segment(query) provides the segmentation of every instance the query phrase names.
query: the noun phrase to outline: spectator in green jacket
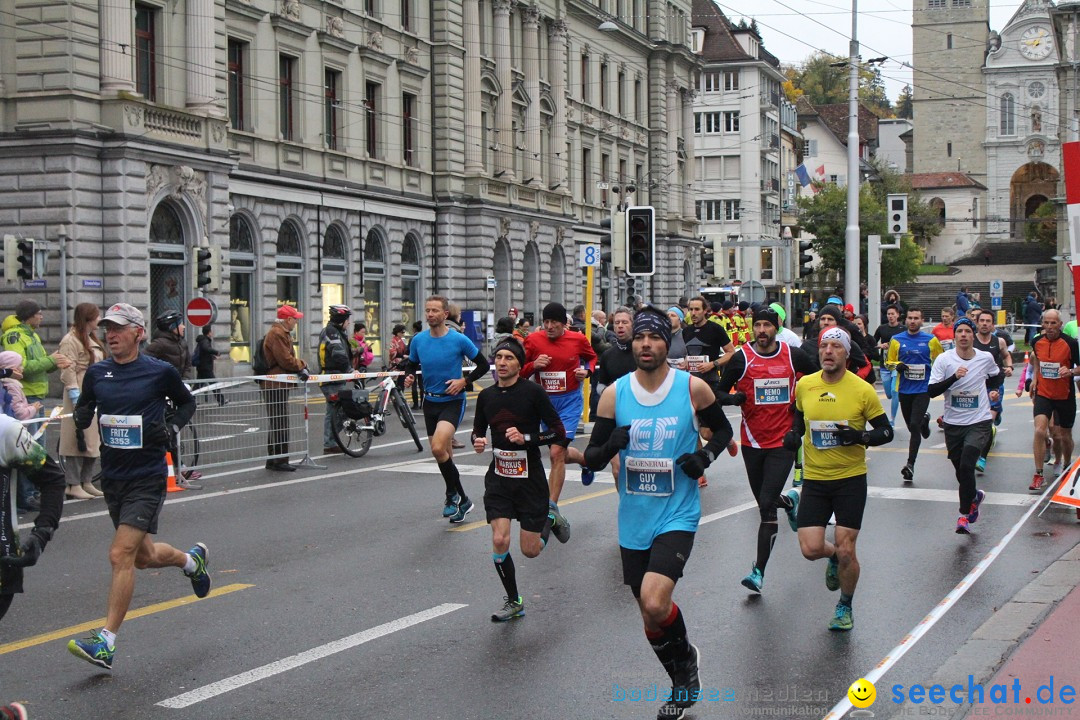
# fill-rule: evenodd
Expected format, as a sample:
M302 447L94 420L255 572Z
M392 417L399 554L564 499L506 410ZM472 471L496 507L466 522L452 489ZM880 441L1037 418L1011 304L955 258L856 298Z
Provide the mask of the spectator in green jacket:
M13 318L9 316L3 323L2 350L17 352L23 359L23 387L28 403L39 402L43 407L48 391L48 373L71 366L70 360L58 353L50 355L46 352L36 331L42 322L43 316L40 305L33 300L23 299L16 304ZM20 472L17 497L17 508L22 511L37 511L40 507L40 501L32 483ZM39 410L39 417L44 413Z

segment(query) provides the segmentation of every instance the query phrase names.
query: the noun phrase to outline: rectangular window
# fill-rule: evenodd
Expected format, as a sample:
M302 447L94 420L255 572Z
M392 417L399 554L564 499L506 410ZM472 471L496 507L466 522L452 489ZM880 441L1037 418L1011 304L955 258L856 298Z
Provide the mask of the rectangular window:
M723 112L724 118L724 132L739 132L739 112L736 111Z
M838 184L838 175L832 174L830 175L829 176L829 183L834 185Z
M136 91L141 94L149 101L155 101L157 85L156 72L156 38L157 12L156 8L136 3L135 8L135 51Z
M416 165L416 159L414 145L416 134L416 96L406 93L402 97L402 129L403 161L405 165L412 166Z
M928 0L928 8L933 9L946 7L946 0Z
M635 112L635 116L638 122L641 122L643 118L643 109L642 84L640 80L635 80L634 89Z
M600 86L600 105L602 109L608 109L608 63L601 63L599 80Z
M611 181L609 176L610 166L610 156L606 153L601 155L601 181L605 186L610 184ZM609 191L606 186L601 193L601 205L608 208L609 198Z
M971 0L952 0L952 7L971 7Z
M581 102L589 102L589 56L583 53L581 56L581 75L580 79L581 83Z
M367 82L365 88L366 138L366 148L368 157L373 158L379 157L378 148L378 117L380 101L381 86L377 83Z
M370 17L375 17L375 0L364 0L364 10L366 15Z
M740 200L726 200L724 203L724 219L729 221L738 220L740 219Z
M946 49L953 49L953 35L949 32L946 36Z
M617 111L620 117L625 116L625 73L619 72L617 76Z
M763 280L772 280L774 275L773 254L773 248L762 248L760 255L761 270L760 277Z
M341 111L341 102L339 94L341 89L341 72L330 69L324 69L324 102L325 106L324 121L324 137L326 147L332 150L339 150L339 143Z
M727 257L727 275L728 279L733 279L737 278L737 272L736 249L729 247Z
M401 26L403 30L408 32L412 30L412 21L411 4L412 0L401 0Z
M582 191L581 196L584 203L591 203L591 197L590 183L591 175L591 151L587 148L583 148L581 153L582 163L581 182L582 180Z
M947 157L952 157L952 143L948 141L947 146Z
M287 55L279 55L279 131L282 139L292 141L295 137L296 97L297 59Z
M726 71L724 74L724 91L737 91L739 88L739 75L738 71Z
M227 52L228 74L228 108L231 127L236 130L245 130L246 91L245 61L248 50L248 43L229 38Z

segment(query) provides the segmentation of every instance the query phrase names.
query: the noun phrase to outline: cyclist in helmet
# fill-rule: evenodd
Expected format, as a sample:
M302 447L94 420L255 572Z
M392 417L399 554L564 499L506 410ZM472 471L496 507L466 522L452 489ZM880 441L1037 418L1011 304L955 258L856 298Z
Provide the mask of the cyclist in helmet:
M174 366L180 374L183 379L191 378L192 374L191 352L184 340L186 326L181 313L174 311L168 311L156 317L152 340L145 349L146 354L164 361Z
M318 355L320 372L328 374L353 372L351 345L345 328L352 312L346 305L331 305L328 309L329 320L319 337ZM324 437L323 441L324 453L337 453L341 451L334 439L331 422L331 415L328 405L324 420ZM345 390L346 382L326 382L319 386L326 398Z

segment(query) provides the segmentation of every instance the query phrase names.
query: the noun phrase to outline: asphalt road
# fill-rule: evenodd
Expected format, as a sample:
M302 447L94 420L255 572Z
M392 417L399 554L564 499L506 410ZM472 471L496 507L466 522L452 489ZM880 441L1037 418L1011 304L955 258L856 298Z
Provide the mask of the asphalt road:
M59 532L0 627L0 701L25 701L33 718L455 718L653 718L660 703L616 699L619 695L669 684L643 635L634 600L622 583L615 524L616 494L607 472L586 489L570 471L562 505L574 532L568 545L553 543L534 561L512 547L528 616L504 626L488 621L504 594L490 559L490 537L479 500L488 456L458 451L465 487L479 501L467 524L453 528L441 516L443 485L429 453L417 453L401 427L395 427L364 458L324 457L325 470L305 469L286 477L257 467L207 471L204 490L170 495L157 537L185 549L200 540L208 545L215 593L195 602L187 579L174 569L138 572L133 611L119 633L114 670L106 673L67 654L66 641L102 623L109 575L107 548L113 530L100 500L71 502ZM823 587L824 561L810 563L800 556L794 536L783 520L762 596L751 595L739 583L753 560L757 521L741 460L725 456L710 469L702 500L704 520L676 596L701 655L701 681L721 699L699 704L690 718L820 717L889 652L1016 523L1035 499L1026 492L1032 471L1030 402L1009 396L1000 440L981 485L990 494L972 536L955 535L956 485L938 429L922 447L914 487L902 487L899 471L905 459L907 430L900 429L892 445L871 451L871 494L858 547L863 573L854 602L855 630L843 635L826 630L837 597ZM1042 518L1032 517L963 599L884 676L882 683L924 683L992 612L1080 539L1074 512L1051 509Z

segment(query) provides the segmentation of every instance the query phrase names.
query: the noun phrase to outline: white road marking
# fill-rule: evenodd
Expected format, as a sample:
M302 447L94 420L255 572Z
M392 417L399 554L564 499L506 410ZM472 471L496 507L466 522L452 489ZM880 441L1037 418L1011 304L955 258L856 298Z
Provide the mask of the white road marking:
M418 624L466 607L466 604L446 603L427 610L404 617L274 662L233 676L159 702L158 706L176 709L181 709L242 687L355 647Z
M923 488L901 487L890 487L868 486L868 497L887 499L930 501L959 504L958 490L946 490ZM1028 494L992 492L987 492L983 504L1022 507L1030 505L1037 501L1038 497Z
M942 449L946 447L946 442L942 442L931 446L932 448L937 449Z

